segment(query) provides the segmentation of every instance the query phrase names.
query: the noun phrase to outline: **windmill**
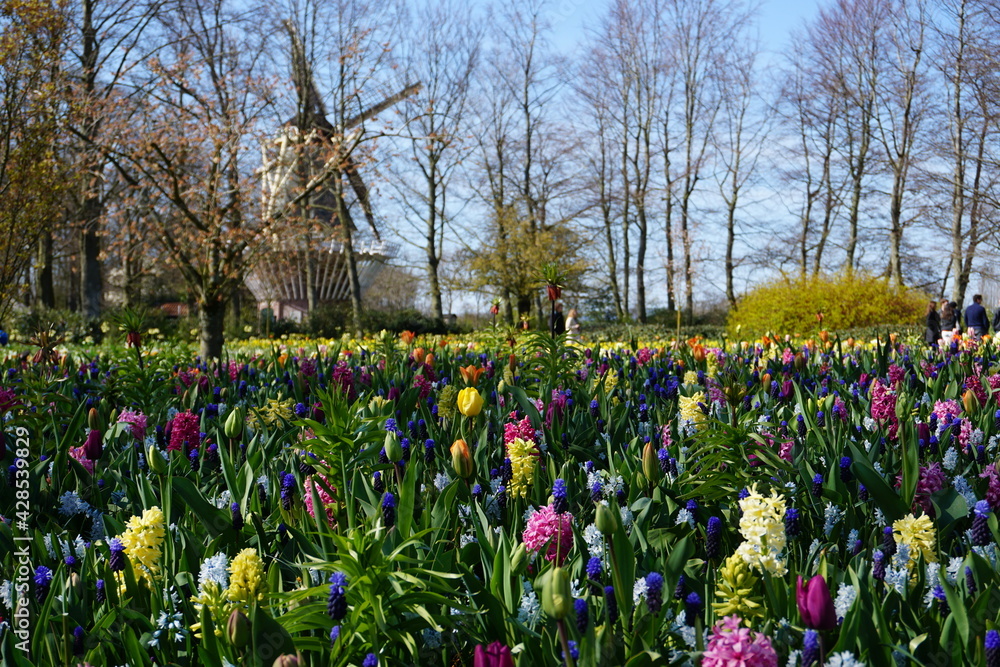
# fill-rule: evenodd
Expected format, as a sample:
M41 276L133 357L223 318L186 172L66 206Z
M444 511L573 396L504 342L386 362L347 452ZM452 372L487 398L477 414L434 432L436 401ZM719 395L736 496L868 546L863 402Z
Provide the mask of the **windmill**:
M270 309L275 317L299 320L319 301L342 301L350 297L346 255L351 252L358 268L358 278L362 291L370 286L388 258L395 255L397 248L381 239L372 207L369 190L360 173L358 162L347 147L361 130L363 123L417 92L422 84L412 83L372 104L361 104L358 113L337 124L330 122L303 45L293 22L285 21L284 26L290 38L292 75L297 97L297 113L286 124L279 141L287 145L289 136L306 137L306 145L299 147L307 152L300 164L302 173L295 179L270 184L272 188L289 190L305 182L329 160L331 151L342 151L335 163L343 165L332 178L344 178L354 201L338 205L338 196L344 196L340 182L325 186L314 193L300 206L301 218L326 232L311 230L301 235L273 239L270 248L245 281L257 301L259 310ZM329 232L341 227L340 235L350 240L356 227L350 211L355 204L361 209L373 239L367 244L346 243L330 236Z

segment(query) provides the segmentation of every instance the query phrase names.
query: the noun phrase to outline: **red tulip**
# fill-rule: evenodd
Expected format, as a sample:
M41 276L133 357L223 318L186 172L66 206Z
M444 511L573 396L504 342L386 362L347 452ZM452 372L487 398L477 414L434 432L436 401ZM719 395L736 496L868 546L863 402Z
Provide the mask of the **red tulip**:
M102 437L100 431L95 429L91 429L88 434L84 447L84 452L87 459L92 460L96 460L100 459L103 451Z
M820 575L816 575L809 580L804 588L802 576L797 578L796 591L797 605L804 623L807 627L819 630L829 630L836 627L837 621L834 604L824 577Z
M474 667L514 667L514 663L510 649L499 641L495 641L486 647L480 644L476 646L474 657Z

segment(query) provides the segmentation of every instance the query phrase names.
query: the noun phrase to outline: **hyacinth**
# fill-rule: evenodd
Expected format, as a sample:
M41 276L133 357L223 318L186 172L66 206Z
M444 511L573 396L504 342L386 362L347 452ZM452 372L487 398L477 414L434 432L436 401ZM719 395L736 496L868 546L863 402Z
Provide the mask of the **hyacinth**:
M455 415L457 408L457 401L458 389L453 385L448 384L439 391L437 403L438 409L438 416L444 419L451 419Z
M745 540L735 552L755 569L762 572L766 570L776 576L784 576L787 571L782 555L786 542L784 519L786 508L784 498L772 489L770 498L758 494L755 483L749 490L748 495L739 502L742 513L740 521L740 532Z
M678 397L680 415L680 419L685 423L694 425L696 429L701 430L707 427L705 415L699 404L706 404L706 397L704 392L699 391L688 397L682 395Z
M930 500L930 496L934 493L944 488L948 482L940 463L933 462L928 465L920 468L919 480L917 486L914 500L923 510L925 514L933 515L933 506Z
M549 561L557 560L557 564L562 565L573 545L572 518L569 513L559 513L550 505L541 508L529 518L522 537L526 549L531 552L538 552L545 548L545 559Z
M505 444L510 445L514 440L519 439L534 443L536 438L535 431L528 416L526 416L520 420L516 420L516 413L511 413L510 417L511 421L507 422L504 426L504 440Z
M511 478L508 490L510 495L526 498L528 490L534 479L537 460L540 454L537 445L532 441L518 437L507 443L507 456L510 460L511 466Z
M158 506L143 511L141 516L132 516L126 524L126 531L118 538L134 569L136 580L143 579L153 589L153 577L159 574L159 563L162 553L162 546L165 536L164 515Z
M871 387L871 417L882 426L888 429L888 436L890 440L896 440L899 425L896 413L896 393L890 389L880 380L876 380Z
M294 408L296 401L291 398L282 400L277 398L267 400L269 401L257 411L253 413L252 420L255 426L259 431L264 425L271 426L276 424L280 424L282 420L291 422L294 417Z
M777 667L778 663L777 655L772 646L769 638L742 626L742 621L738 616L732 615L726 617L712 629L712 634L703 656L702 667Z
M748 624L751 617L762 617L764 613L761 597L753 594L758 578L754 576L747 563L738 553L727 558L720 570L714 597L717 602L713 602L712 606L716 616L722 617L735 614L747 619Z
M215 635L221 638L226 625L226 620L231 610L232 604L225 598L229 580L228 565L228 557L223 553L219 553L204 560L199 575L199 587L198 594L190 598L198 613L199 618L203 608L207 607L213 621ZM191 630L200 638L201 622L191 625Z
M184 443L187 443L188 448L195 448L199 446L200 442L200 418L189 411L186 412L178 413L171 422L171 429L170 440L166 450L171 451L186 451Z
M906 544L913 556L908 562L908 567L912 570L915 564L918 554L922 554L926 562L937 562L937 555L935 544L935 536L933 523L926 514L916 518L911 513L905 517L894 522L892 527L894 541L898 544Z
M85 453L85 448L81 446L82 447L73 447L69 448L69 455L81 465L89 474L93 475L95 468L95 462L87 457Z
M250 604L254 600L263 601L266 591L266 583L264 579L263 564L255 549L247 548L239 552L229 565L230 578L230 585L226 593L226 598L235 602L243 604Z
M147 424L147 417L143 413L126 409L118 417L118 423L128 423L132 434L134 438L141 441L145 439Z
M309 515L315 518L316 514L314 506L313 491L314 490L320 501L321 506L325 509L328 525L333 528L335 521L336 499L326 490L328 488L336 493L336 489L327 477L317 473L306 478L304 485L303 500ZM320 482L315 482L313 478L318 478Z
M959 416L962 412L962 406L957 400L951 399L946 400L936 400L932 414L937 417L938 422L942 424L949 421L948 417L955 418Z

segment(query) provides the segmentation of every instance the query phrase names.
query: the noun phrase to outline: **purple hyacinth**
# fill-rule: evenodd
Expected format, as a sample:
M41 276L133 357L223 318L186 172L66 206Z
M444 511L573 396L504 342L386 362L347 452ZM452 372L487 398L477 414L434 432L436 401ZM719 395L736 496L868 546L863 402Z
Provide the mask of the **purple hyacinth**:
M482 485L477 482L472 488L472 497L476 500L482 500L484 493Z
M378 667L379 662L376 654L372 653L368 653L362 663L362 667Z
M718 559L721 555L721 550L722 522L719 517L711 516L708 521L706 531L706 560L713 560Z
M668 450L664 448L660 448L657 452L657 456L661 473L665 476L669 476L671 473L670 458Z
M617 603L615 596L615 591L613 586L605 586L604 591L605 603L607 612L609 619L612 624L616 622L619 615Z
M188 456L192 471L197 471L199 463L199 454L198 449L191 449Z
M376 470L373 474L373 488L376 493L382 493L385 491L385 487L381 472Z
M786 511L784 520L785 526L786 537L790 539L797 538L801 531L800 522L800 513L795 507L789 507Z
M870 495L867 489L864 484L858 483L858 497L861 502L866 502L870 499Z
M586 567L586 573L589 580L595 581L599 581L602 570L602 563L600 557L593 556L589 558Z
M986 634L984 643L986 658L986 667L1000 667L1000 633L996 630L989 630Z
M77 625L73 631L73 642L72 646L74 655L81 656L84 652L84 644L85 632L82 626Z
M877 581L883 581L886 573L886 558L882 550L875 550L873 554L873 559L872 576Z
M822 496L822 492L823 478L822 474L818 473L814 476L812 483L812 495L817 498Z
M690 626L694 626L696 620L700 615L702 608L702 601L700 595L695 592L691 592L685 599L685 625Z
M126 563L124 551L124 547L118 538L113 538L109 541L110 555L109 567L114 572L120 572L124 570Z
M939 584L933 588L932 593L933 597L938 601L940 613L944 616L948 616L949 610L946 594L942 586Z
M585 634L588 626L589 620L588 606L586 600L581 598L574 599L574 609L576 616L576 623L578 631L581 635Z
M817 631L812 629L806 629L803 640L802 659L802 663L803 667L808 667L818 664L820 659L820 646L819 637Z
M96 583L96 595L95 597L98 604L100 604L106 601L106 587L104 579L98 579Z
M566 484L564 480L560 478L555 480L552 490L553 500L552 506L554 511L558 514L568 511L569 507L567 496Z
M686 594L686 577L684 574L680 574L678 580L677 584L675 587L673 598L677 600L681 600L685 598Z
M977 587L975 581L974 574L970 566L965 566L965 576L967 589L970 596L974 596L977 591Z
M662 575L656 572L652 572L647 575L645 579L647 587L647 595L646 597L648 610L652 614L658 613L662 606L662 591L664 583Z
M987 500L979 500L974 507L974 517L971 531L972 543L976 546L987 546L992 540L992 535L988 523L989 516L991 509Z
M237 530L241 530L244 525L244 521L239 503L233 502L230 507L231 511L233 527Z
M340 636L341 626L336 625L331 629L329 637L331 645L335 644Z
M296 487L296 481L293 474L282 471L278 474L281 481L281 490L280 494L282 507L285 511L290 511Z
M427 439L424 441L425 453L425 462L429 463L433 462L435 455L435 441L432 439Z
M882 550L887 558L891 558L897 552L897 546L893 534L892 526L885 526L883 530L883 543Z
M346 616L347 610L346 590L347 582L347 576L341 572L335 572L329 578L330 586L328 600L327 612L331 619L335 621L340 621Z
M823 411L817 411L816 418L817 426L821 428L825 426L825 415Z
M396 517L396 501L394 495L387 491L383 496L382 503L382 510L384 523L387 528L391 528L394 526Z
M35 571L34 577L35 589L35 595L36 599L39 604L43 603L48 593L53 576L51 570L45 566L38 566Z
M850 468L853 460L847 456L842 456L839 464L840 474L840 478L842 482L847 483L851 481L852 477Z
M595 480L590 490L591 499L595 502L599 501L603 495L603 490L601 482L599 480Z

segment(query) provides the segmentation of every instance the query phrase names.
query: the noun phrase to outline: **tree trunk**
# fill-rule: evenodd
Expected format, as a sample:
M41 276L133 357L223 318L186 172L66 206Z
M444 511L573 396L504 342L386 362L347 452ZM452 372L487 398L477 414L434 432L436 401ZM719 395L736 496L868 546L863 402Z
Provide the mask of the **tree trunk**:
M51 231L47 230L39 237L38 252L37 287L38 304L45 308L50 309L55 308L55 296L53 280L53 239Z
M224 326L226 302L216 298L199 299L198 306L198 320L200 336L200 348L199 353L203 363L208 363L213 360L221 359L224 345Z
M81 305L84 316L89 319L100 318L103 289L103 279L100 258L100 243L99 230L102 206L99 196L95 193L88 192L83 205L83 222L81 236Z

